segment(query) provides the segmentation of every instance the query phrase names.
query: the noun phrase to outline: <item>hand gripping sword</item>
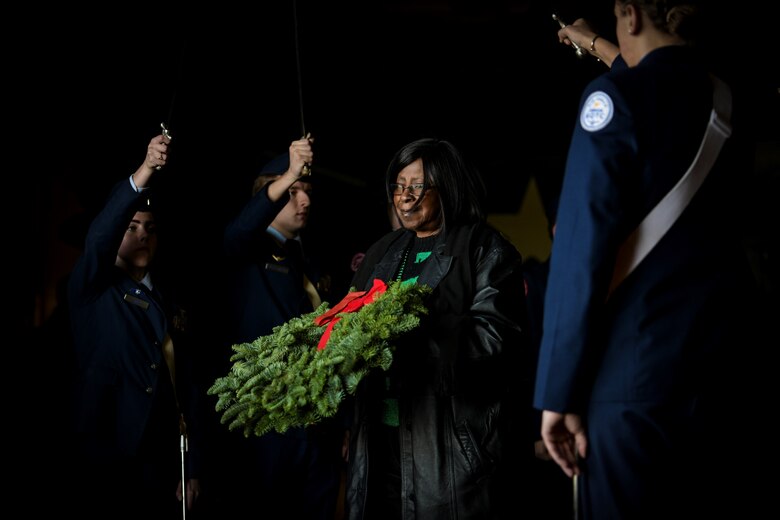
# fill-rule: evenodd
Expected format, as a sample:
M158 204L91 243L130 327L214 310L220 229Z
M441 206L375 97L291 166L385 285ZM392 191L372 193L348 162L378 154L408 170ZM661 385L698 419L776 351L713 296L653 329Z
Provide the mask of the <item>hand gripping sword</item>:
M577 44L572 40L570 40L573 48L578 58L584 58L585 54L584 50ZM558 25L562 28L566 27L568 24L564 23L556 14L552 14L552 18L560 24Z

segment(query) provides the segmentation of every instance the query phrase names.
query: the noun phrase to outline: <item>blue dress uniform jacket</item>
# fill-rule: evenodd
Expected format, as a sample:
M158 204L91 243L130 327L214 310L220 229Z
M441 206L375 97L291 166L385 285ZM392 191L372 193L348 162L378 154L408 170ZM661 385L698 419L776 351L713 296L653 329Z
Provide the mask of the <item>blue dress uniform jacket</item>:
M271 333L272 329L292 318L314 310L302 283L304 271L314 284L318 279L317 273L307 257L295 259L285 244L268 234L267 228L290 199L287 193L274 203L267 197L267 186L251 199L236 218L225 228L224 247L227 259L228 293L227 339L232 343L250 342L261 336Z
M114 265L118 249L141 195L132 188L128 180L123 180L114 189L104 209L95 219L87 234L84 252L72 271L69 284L69 298L72 328L76 350L79 376L77 403L77 431L87 436L88 450L98 457L128 457L137 453L157 399L166 399L163 405L172 411L170 434L175 455L179 436L176 401L171 389L170 375L161 347L168 328L168 322L163 308L140 285Z
M630 69L619 57L610 72L590 82L582 97L580 116L572 137L558 212L544 312L544 327L535 392L536 408L583 415L590 445L581 488L585 518L640 518L668 512L675 482L685 479L682 460L692 458L690 438L703 422L703 404L715 385L731 384L721 363L725 348L738 342L734 303L742 301L747 271L734 263L733 253L741 247L729 231L729 201L734 201L734 180L722 154L702 187L667 234L607 300L607 295L618 247L689 168L702 140L712 106L712 83L706 70L689 48L675 46L656 49ZM679 486L691 497L690 484Z
M169 515L177 512L176 487L180 479L182 461L179 422L182 413L190 426L196 423L196 399L189 356L170 325L168 306L157 290L149 291L115 266L116 255L130 221L144 195L137 193L126 178L114 188L105 207L94 220L87 233L84 251L71 273L68 292L77 369L75 404L75 430L80 465L75 468L79 482L74 488L78 497L73 506L86 518L136 517L149 514ZM166 334L174 338L177 387L187 389L180 394L183 409L179 409L177 397L162 347ZM190 428L186 468L188 479L197 476L198 446L196 428Z
M260 504L263 513L274 517L301 518L331 520L335 512L341 465L340 450L345 427L337 421L325 421L306 428L293 428L282 434L272 431L260 437L245 438L237 431L224 441L232 454L224 458L227 502L227 516L256 515ZM227 282L226 287L225 315L220 325L225 331L223 348L238 343L251 342L291 319L314 310L304 286L304 273L314 285L320 278L312 262L302 253L299 241L291 240L284 242L266 230L290 199L286 192L276 203L268 198L268 184L252 197L237 217L226 226L224 237ZM230 359L227 352L224 361Z

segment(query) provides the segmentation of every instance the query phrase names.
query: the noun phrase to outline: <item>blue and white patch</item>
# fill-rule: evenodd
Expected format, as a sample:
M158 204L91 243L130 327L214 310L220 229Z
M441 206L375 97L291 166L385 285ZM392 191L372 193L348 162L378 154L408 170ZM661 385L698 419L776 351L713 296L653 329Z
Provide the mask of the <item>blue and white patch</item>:
M584 104L580 117L580 123L583 129L589 132L594 132L605 128L610 122L614 113L614 104L609 95L602 91L596 91L589 95Z

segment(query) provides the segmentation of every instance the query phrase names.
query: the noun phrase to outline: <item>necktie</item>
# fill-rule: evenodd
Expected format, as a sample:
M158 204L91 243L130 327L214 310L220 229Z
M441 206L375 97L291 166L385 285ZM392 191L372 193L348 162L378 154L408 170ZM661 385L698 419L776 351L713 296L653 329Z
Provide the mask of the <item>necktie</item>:
M302 281L303 287L314 310L321 304L321 299L316 289L313 284L306 275L304 271L304 264L301 243L297 240L288 240L284 243L291 260L291 264L302 273Z

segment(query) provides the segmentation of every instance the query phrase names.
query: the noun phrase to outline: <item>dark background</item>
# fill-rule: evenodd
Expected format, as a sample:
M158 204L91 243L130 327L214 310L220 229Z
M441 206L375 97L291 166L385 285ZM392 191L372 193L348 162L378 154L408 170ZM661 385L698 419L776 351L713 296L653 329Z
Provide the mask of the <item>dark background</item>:
M557 40L553 11L569 22L585 16L605 38L614 39L613 2L449 0L348 2L301 0L179 8L162 1L146 5L114 4L97 9L64 4L40 10L21 20L25 26L22 84L27 92L19 103L26 115L28 147L19 177L32 183L32 195L31 242L20 268L31 298L33 325L44 321L56 302L55 287L75 259L88 224L114 183L130 175L144 158L146 146L165 120L173 136L170 163L155 179L162 224L161 266L186 287L207 275L224 225L249 197L251 183L261 166L302 135L302 118L315 139L315 199L307 243L324 254L328 270L347 278L350 258L387 230L383 186L384 170L395 150L416 138L433 136L451 140L480 168L488 184L490 213L517 213L530 177L535 178L545 202L556 195L582 89L604 66L592 58L579 59ZM768 223L777 220L772 204L778 178L778 68L771 37L749 13L737 12L735 5L722 7L711 16L707 51L714 71L733 83L746 155L745 178L755 196L749 238L757 268L768 291L775 288L766 266L776 253L776 234Z

